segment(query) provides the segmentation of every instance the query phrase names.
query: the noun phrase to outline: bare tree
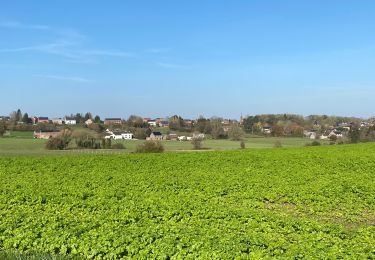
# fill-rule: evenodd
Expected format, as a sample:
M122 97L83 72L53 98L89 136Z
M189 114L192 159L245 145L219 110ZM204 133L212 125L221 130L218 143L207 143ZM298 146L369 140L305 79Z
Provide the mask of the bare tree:
M235 124L232 124L228 132L228 135L231 140L239 141L244 139L245 135L245 133L241 126L239 124L233 123Z

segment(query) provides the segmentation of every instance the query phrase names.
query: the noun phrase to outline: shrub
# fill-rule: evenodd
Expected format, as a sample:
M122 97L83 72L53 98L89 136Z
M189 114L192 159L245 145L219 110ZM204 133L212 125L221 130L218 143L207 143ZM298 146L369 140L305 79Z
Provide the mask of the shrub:
M240 142L240 147L241 149L245 149L245 142L243 141Z
M115 143L117 144L113 144L111 147L111 149L125 149L125 146L121 143Z
M318 141L314 141L310 143L306 143L305 146L319 146L322 144Z
M139 153L160 153L164 151L164 147L160 141L147 141L141 144L136 147L136 152Z
M274 145L274 148L282 148L282 145L280 141L276 141Z
M318 141L313 141L311 144L311 146L319 146L322 144Z
M112 145L112 143L111 139L104 139L104 137L101 141L101 145L102 149L111 149Z
M62 138L50 138L46 144L46 149L51 150L63 150L68 146L68 142L63 140Z
M202 148L202 138L193 138L191 142L193 145L193 149L198 150Z

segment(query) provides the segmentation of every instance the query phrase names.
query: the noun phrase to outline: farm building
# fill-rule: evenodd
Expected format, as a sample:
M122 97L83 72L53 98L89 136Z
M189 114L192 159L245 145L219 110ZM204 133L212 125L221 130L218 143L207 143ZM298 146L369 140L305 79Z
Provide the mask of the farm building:
M33 135L35 139L50 139L58 136L60 132L59 130L41 130L39 131L34 131L34 135Z
M72 117L65 117L64 120L66 125L76 125L77 123L76 118Z
M175 133L170 133L167 137L168 140L175 140L173 141L178 140L178 135Z
M64 122L65 121L61 118L54 118L51 120L53 124L62 125Z
M133 139L133 134L129 132L121 132L111 131L107 129L106 131L107 135L106 134L105 139L110 139L119 140L123 139L124 140L129 140Z
M169 127L169 122L165 120L163 120L159 122L159 126L162 127Z
M49 123L49 118L47 117L33 117L32 119L32 123L34 124L43 123Z
M154 120L150 120L147 122L149 126L152 126L156 127L157 126L157 122Z
M121 118L105 118L104 123L105 125L109 125L122 124L122 122Z
M85 122L85 123L87 126L92 124L95 122L91 119L87 119Z
M9 121L10 119L10 117L8 116L0 116L0 121Z
M147 140L163 140L163 135L159 132L152 132L148 138L147 136Z

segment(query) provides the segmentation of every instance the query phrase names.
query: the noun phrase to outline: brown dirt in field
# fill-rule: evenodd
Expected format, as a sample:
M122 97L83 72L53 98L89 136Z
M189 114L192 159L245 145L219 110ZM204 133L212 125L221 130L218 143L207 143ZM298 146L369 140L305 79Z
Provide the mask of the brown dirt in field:
M350 231L354 231L362 227L375 226L375 214L366 210L361 212L355 216L351 216L351 220L349 217L343 215L342 212L337 211L333 211L328 213L314 213L309 210L308 206L298 206L293 203L286 202L280 203L268 201L264 203L264 208L269 211L299 219L310 219L321 223L332 224L337 224L341 225L346 229Z

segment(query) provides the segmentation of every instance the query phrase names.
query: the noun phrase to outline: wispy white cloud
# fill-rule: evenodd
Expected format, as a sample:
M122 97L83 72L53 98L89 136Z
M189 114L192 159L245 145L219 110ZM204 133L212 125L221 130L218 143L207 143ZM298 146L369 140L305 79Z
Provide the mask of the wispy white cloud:
M169 48L149 48L151 49L146 49L145 52L150 53L156 54L167 53L169 50Z
M76 44L68 42L59 42L55 43L50 43L38 45L27 46L16 48L0 49L0 53L20 52L24 52L33 51L61 56L70 59L69 61L79 63L83 62L84 63L88 63L88 61L93 61L92 57L99 56L105 56L123 58L128 58L136 56L133 53L120 51L108 50L97 50L99 49L90 50L77 48Z
M91 49L85 47L85 41L87 38L85 35L74 29L68 28L59 28L47 25L31 24L22 23L17 21L0 21L0 27L21 30L33 30L44 31L40 33L55 37L55 41L32 45L0 49L0 53L34 52L58 56L64 58L64 61L72 63L97 63L100 57L129 58L138 56L134 53L120 50L106 49ZM155 48L147 50L148 52L157 53L167 52L167 49L160 49Z
M49 79L62 80L66 81L70 81L82 83L86 83L93 82L92 80L81 77L66 76L52 75L34 74L33 77Z
M56 55L66 57L64 58L76 59L80 58L80 56L66 49L70 44L65 42L66 43L50 43L38 45L24 46L24 47L5 49L0 49L0 52L6 53L17 52L24 52L33 51Z
M82 54L92 56L106 56L121 57L125 57L125 58L129 57L133 57L134 55L133 53L120 51L106 50L85 50L87 51L82 51Z
M186 66L177 64L170 63L158 62L156 64L161 67L166 68L178 69L179 68L186 68Z
M47 25L33 24L24 24L19 22L13 21L3 21L5 22L0 22L0 27L7 28L21 29L38 30L49 30L52 28L48 26Z
M123 58L133 57L132 53L116 50L104 50L83 48L84 44L87 37L75 29L67 28L59 28L43 25L27 24L11 21L7 21L3 22L0 22L0 27L18 29L22 29L43 30L47 33L55 36L57 41L50 43L46 43L15 48L0 49L0 52L29 52L31 51L57 55L69 59L68 62L82 63L80 62L86 63L91 62L95 56L107 56Z

